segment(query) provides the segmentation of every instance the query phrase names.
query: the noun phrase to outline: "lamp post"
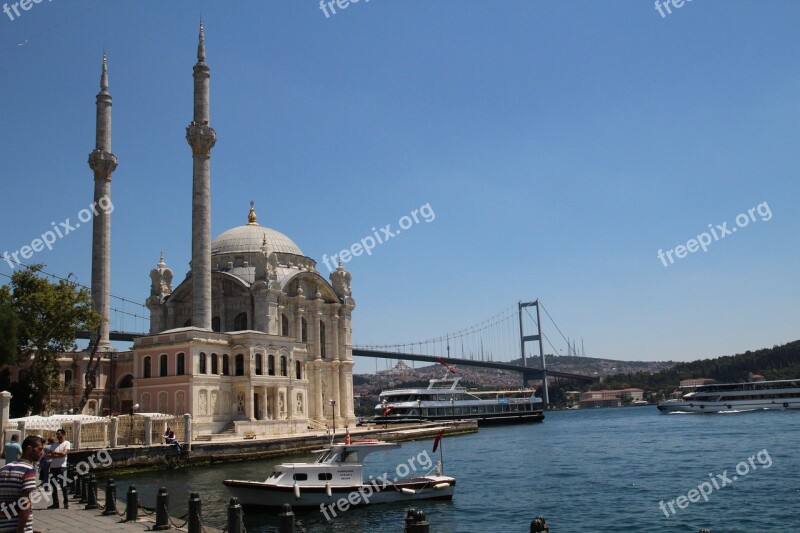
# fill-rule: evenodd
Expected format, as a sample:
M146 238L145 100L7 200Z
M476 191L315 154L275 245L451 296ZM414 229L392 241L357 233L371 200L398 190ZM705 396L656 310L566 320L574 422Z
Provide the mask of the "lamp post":
M419 398L417 399L418 407L418 423L422 424L422 418L421 403L421 399Z
M133 432L134 420L134 416L135 412L139 410L140 407L139 404L132 404L129 412L130 418L130 434L129 432L130 443L129 445L134 443L134 436Z

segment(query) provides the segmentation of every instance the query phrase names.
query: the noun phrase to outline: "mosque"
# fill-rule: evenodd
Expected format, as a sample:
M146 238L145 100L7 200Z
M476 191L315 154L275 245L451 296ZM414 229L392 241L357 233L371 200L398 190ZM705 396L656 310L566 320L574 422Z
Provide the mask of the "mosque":
M92 296L95 309L106 319L96 340L102 357L94 390L82 414L128 413L138 404L138 411L193 415L195 436L235 429L235 433L292 434L335 421L339 425L354 424L352 369L352 312L355 306L350 287L351 276L340 264L327 280L318 273L315 263L287 235L260 225L252 202L244 225L230 229L212 240L210 231L211 153L218 137L209 122L210 69L206 61L203 26L201 22L194 76L194 118L185 131L193 161L191 269L180 283L162 258L150 272L151 288L146 304L150 312L150 334L136 339L131 351L117 352L110 347L108 321L110 305L110 213L100 212L94 220L92 252ZM107 64L104 56L97 105L96 146L88 158L94 174L94 198L111 197L110 183L118 160L111 150L111 96L108 90ZM63 412L75 407L84 388L88 356L84 351L60 356L62 385L57 410Z

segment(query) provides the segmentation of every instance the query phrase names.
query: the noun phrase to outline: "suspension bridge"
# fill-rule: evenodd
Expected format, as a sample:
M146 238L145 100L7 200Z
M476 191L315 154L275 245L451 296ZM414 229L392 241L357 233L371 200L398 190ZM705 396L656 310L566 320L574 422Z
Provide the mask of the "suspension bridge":
M566 336L541 301L536 300L531 302L519 302L483 321L463 329L436 337L408 342L377 345L353 345L353 356L388 360L389 366L393 360L438 363L451 366L467 366L511 371L520 373L525 384L532 379L545 381L545 377L561 378L582 381L594 381L597 377L547 369L544 344L546 342L553 354L579 355L579 351L575 341ZM136 338L148 335L149 311L144 304L111 294L110 341L132 342ZM44 271L40 273L60 281L66 281L86 289L90 288L77 282L70 277L66 278ZM544 311L544 316L550 321L549 328L542 328L543 317L539 311ZM90 332L78 332L78 339L90 339ZM538 358L538 368L528 364L530 357ZM553 340L546 335L545 330L558 333ZM527 343L539 344L533 351L529 350ZM531 314L531 308L535 308L535 314Z

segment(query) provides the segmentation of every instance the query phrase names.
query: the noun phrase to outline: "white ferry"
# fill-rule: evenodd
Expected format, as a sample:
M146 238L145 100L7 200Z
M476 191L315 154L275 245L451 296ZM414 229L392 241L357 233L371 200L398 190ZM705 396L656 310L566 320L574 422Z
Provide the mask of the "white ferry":
M753 381L744 383L728 384L715 384L698 386L694 390L683 395L682 400L668 400L660 403L657 408L663 413L683 412L694 413L714 413L738 410L789 409L800 409L800 380L778 380L776 381Z
M404 479L369 478L368 483L363 480L362 460L368 453L401 447L399 443L390 443L373 440L355 440L348 442L331 445L315 452L319 455L313 463L285 463L278 465L265 481L223 480L224 485L237 497L244 508L279 507L288 503L294 508L334 506L342 499L348 501L349 506L421 500L452 500L456 482L455 478L443 475L441 471L441 464L437 463L433 471L423 475Z
M382 391L379 397L381 401L375 408L374 423L415 422L425 420L434 421L464 419L477 419L480 425L534 422L542 422L544 417L542 400L529 391L525 392L517 391L467 392L466 388L457 386L461 377L431 379L427 388L413 388ZM489 395L493 398L482 398L478 395Z

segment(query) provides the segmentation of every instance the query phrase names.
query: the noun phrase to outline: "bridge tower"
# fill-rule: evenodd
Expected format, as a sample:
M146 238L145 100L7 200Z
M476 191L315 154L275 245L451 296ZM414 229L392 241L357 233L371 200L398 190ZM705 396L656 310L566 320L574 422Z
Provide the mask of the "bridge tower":
M523 366L527 368L527 362L525 354L525 343L529 341L538 341L541 364L541 370L543 385L542 391L543 395L542 399L546 408L549 403L549 398L545 357L543 349L541 323L539 304L538 299L532 302L519 302L518 305L520 336L521 353ZM536 307L537 335L525 335L523 321L523 309L529 307ZM527 374L523 373L523 385L527 387Z

